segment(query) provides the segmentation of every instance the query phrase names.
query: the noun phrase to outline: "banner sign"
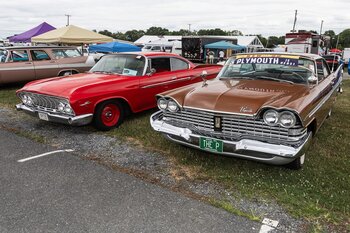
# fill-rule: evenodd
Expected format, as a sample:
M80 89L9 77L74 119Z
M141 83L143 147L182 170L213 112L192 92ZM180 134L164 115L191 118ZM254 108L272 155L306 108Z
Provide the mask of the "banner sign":
M280 55L262 54L256 55L258 54L253 54L255 55L237 55L235 59L231 61L231 64L272 64L290 66L298 66L298 61L299 57L297 56Z

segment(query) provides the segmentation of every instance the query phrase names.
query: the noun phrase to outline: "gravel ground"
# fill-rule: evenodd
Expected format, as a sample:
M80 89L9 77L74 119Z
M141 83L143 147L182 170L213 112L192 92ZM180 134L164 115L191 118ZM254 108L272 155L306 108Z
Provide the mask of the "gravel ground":
M239 193L232 194L218 185L213 183L198 181L194 181L178 172L174 176L174 170L178 171L179 168L166 157L158 153L146 151L139 147L119 139L106 136L89 126L83 127L73 127L45 122L39 120L28 116L24 113L11 109L0 107L0 127L4 129L26 135L33 138L44 139L45 143L60 149L74 149L81 156L87 159L94 160L119 171L127 173L144 180L200 200L207 200L211 198L228 201L237 209L255 216L266 217L280 222L276 232L305 232L307 223L294 219L285 212L282 208L272 201L260 200L248 200L240 197Z

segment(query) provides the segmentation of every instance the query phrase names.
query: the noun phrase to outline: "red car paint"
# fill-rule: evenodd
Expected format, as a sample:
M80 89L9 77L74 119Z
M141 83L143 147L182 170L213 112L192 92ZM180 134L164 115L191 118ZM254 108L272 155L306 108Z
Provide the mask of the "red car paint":
M201 72L208 71L207 79L215 78L222 66L218 65L196 65L182 57L174 54L157 52L158 53L127 53L127 55L131 55L143 56L148 62L158 58L169 58L178 59L188 64L188 69L172 71L157 72L150 74L146 72L138 76L129 76L121 74L91 73L91 72L61 77L57 77L30 82L17 92L18 97L23 92L40 94L48 96L60 97L68 100L76 116L87 114L94 114L96 109L97 105L105 101L116 99L128 104L131 111L135 113L156 107L156 100L155 95L165 91L180 87L201 81ZM102 119L106 125L114 125L108 121L108 119ZM112 106L106 106L107 110L102 111L114 110ZM122 56L123 54L107 55L108 56Z

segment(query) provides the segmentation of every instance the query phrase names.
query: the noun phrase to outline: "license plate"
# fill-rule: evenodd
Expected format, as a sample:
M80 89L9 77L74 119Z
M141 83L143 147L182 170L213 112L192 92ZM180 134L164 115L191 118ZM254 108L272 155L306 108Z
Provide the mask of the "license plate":
M45 113L39 113L41 112L38 113L39 119L47 121L49 120L48 117L49 116Z
M223 141L215 139L210 138L200 137L199 144L200 148L206 150L213 152L223 152Z

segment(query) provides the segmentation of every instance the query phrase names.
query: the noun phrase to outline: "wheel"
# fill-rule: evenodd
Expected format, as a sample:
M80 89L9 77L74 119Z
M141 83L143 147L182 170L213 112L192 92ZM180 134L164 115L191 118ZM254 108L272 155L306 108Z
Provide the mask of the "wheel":
M93 122L95 127L100 130L105 131L111 130L111 129L119 126L122 122L124 118L124 114L125 112L120 102L113 100L109 100L104 102L103 102L98 105L95 110Z
M305 160L305 154L303 154L303 155L296 159L292 162L286 165L289 168L294 170L298 170L302 168L304 164Z

